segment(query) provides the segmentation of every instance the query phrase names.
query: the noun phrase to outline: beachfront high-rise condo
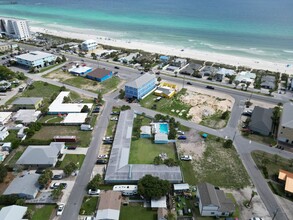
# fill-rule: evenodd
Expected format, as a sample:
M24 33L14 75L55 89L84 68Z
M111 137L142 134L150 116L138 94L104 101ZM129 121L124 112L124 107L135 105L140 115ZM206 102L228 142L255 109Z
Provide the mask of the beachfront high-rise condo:
M0 34L6 36L10 38L22 40L27 40L31 38L31 34L29 28L29 26L27 20L11 18L4 17L0 17Z
M154 74L145 73L143 75L131 82L126 83L125 86L125 96L126 98L130 98L143 99L145 95L146 95L150 92L156 88L156 84L157 82L156 78Z

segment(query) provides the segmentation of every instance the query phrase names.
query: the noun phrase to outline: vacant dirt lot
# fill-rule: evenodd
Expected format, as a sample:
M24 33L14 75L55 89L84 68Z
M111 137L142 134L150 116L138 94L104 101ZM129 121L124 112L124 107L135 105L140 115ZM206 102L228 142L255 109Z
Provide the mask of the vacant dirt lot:
M187 95L181 97L181 100L185 103L189 104L193 106L190 110L188 114L192 116L192 121L198 123L201 121L204 116L209 116L214 114L218 111L222 111L223 112L227 111L231 111L232 108L234 103L234 99L231 96L213 91L209 91L205 89L194 88L190 88L187 93Z

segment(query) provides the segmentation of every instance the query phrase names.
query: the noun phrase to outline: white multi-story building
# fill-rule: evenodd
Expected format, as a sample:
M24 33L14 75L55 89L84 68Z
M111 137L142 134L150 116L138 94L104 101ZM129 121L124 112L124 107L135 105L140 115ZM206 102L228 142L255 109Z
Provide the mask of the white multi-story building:
M16 60L18 64L24 65L28 67L43 67L50 64L52 62L56 60L56 56L51 54L39 51L35 51L16 56L15 57Z
M27 40L31 38L31 34L29 28L28 22L27 20L19 19L12 18L0 17L0 34L12 38L22 40Z
M97 46L97 42L93 40L87 40L83 42L82 41L81 48L83 51L90 51L95 50Z

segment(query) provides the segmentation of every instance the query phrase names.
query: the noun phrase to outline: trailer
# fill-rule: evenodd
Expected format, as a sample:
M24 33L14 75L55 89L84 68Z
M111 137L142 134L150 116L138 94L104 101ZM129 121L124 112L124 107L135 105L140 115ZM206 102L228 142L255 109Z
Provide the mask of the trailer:
M136 185L114 185L113 190L113 191L117 191L122 193L122 195L129 196L134 195L138 194L137 193L138 186Z
M53 138L55 142L77 142L77 137L75 136L54 136L54 138Z

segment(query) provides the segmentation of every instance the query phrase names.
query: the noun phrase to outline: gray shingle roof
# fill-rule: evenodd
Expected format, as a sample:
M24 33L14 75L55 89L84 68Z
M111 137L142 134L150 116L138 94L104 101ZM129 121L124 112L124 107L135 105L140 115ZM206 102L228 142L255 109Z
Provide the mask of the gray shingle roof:
M43 100L43 98L37 97L21 97L17 99L11 104L16 105L34 105L39 102Z
M202 65L194 63L189 63L189 65L187 67L180 71L180 73L191 74L193 74L195 70L200 70L198 69L202 68Z
M53 142L49 145L39 146L38 145L34 146L32 145L27 147L27 148L20 158L18 160L15 164L26 165L34 165L32 164L39 165L52 165L56 163L56 159L58 155L62 148L64 148L64 143L62 142Z
M138 164L128 164L130 149L134 116L134 111L130 110L120 112L119 120L117 126L117 132L116 132L107 169L105 177L105 181L109 183L114 182L128 183L137 182L141 178L147 174L151 174L152 175L171 182L178 183L182 181L182 177L180 168L176 166L174 167L169 167L165 165Z
M15 205L10 205L12 206L3 207L0 212L0 219L3 220L22 220L27 210L27 207Z
M271 118L273 114L273 109L267 109L257 106L256 106L252 112L251 121L249 124L250 129L253 130L257 130L255 131L262 130L266 132L264 133L268 133L271 132L272 126L272 120Z
M292 102L288 102L283 105L283 110L280 122L280 126L283 126L289 128L293 128L293 104Z
M223 212L232 212L236 209L235 208L234 204L231 199L226 198L226 197L223 191L215 188L212 184L206 183L202 183L197 186L200 196L201 202L203 206L208 206L212 204L213 205L219 207L218 211Z
M152 80L156 78L157 77L153 74L146 73L136 79L132 81L125 84L125 86L131 87L134 88L138 88L136 89L140 88L147 83Z
M29 172L25 174L17 177L13 180L3 194L4 195L17 194L28 195L34 198L38 190L38 182L37 182L40 175L39 174L31 173L30 174Z

